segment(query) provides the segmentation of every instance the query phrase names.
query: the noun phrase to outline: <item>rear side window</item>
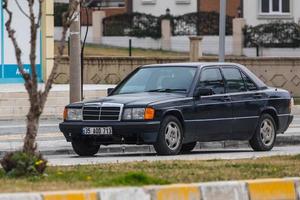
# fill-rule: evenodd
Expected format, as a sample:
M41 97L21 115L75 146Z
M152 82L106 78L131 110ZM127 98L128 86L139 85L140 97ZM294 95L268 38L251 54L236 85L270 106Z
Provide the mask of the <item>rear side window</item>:
M257 87L253 81L247 76L243 73L242 72L243 79L244 79L247 90L252 91L258 90L257 89Z
M208 69L203 69L203 71L201 73L200 81L198 87L212 89L213 93L216 94L223 94L225 91L223 78L221 74L220 69L216 68L206 68Z
M226 92L228 93L241 92L246 91L246 87L245 86L244 81L240 72L237 68L229 68L227 67L222 69L223 74L226 81Z

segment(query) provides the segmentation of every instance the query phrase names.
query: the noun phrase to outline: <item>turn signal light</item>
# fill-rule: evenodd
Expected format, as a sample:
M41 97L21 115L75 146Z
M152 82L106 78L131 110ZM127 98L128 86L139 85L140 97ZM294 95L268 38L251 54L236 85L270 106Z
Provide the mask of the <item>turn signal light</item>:
M146 108L145 110L144 119L146 120L150 120L154 119L155 111L153 108Z
M65 108L63 114L63 119L66 120L68 116L67 117L68 113L67 108Z

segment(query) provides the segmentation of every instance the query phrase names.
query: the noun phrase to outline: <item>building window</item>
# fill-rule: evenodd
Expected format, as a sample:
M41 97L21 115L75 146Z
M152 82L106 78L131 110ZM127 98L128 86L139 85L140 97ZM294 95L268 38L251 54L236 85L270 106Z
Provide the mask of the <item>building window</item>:
M261 14L268 14L283 15L290 14L290 0L260 0L260 10Z
M191 2L191 0L176 0L176 4L190 4Z
M90 2L89 5L88 3L89 7L97 7L101 8L100 7L104 8L115 7L125 7L125 0L92 0L94 1L88 1Z
M156 4L156 0L142 0L142 4L145 5L151 5Z

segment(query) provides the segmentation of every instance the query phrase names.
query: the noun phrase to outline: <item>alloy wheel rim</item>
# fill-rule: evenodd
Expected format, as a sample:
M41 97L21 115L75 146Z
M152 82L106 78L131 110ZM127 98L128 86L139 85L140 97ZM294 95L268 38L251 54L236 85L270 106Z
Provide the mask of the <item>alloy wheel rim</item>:
M181 139L181 135L179 126L174 122L169 122L166 127L165 132L165 140L167 145L169 149L174 150L176 150L180 144Z
M275 138L275 129L273 124L271 120L269 119L264 119L261 124L260 129L260 133L261 139L264 145L269 146L271 146L272 145Z

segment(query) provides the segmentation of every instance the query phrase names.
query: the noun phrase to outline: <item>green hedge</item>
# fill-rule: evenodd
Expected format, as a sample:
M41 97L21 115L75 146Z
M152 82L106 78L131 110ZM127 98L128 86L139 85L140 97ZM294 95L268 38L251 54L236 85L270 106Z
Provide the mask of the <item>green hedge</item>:
M103 24L104 22L104 35L107 36L124 36L145 37L160 38L161 36L161 25L160 18L155 16L141 13L130 13L132 14L124 13L126 14L121 14L108 17L105 18Z
M172 22L172 31L174 36L181 35L219 35L219 13L215 12L196 12L192 13L188 13L180 16L175 16L171 18ZM232 21L233 17L227 16L226 19L226 35L232 35Z
M245 42L245 47L253 47L257 46L279 48L284 48L288 47L291 48L300 47L300 27L298 24L289 22L288 23L282 22L278 21L280 22L274 22L266 24L262 24L257 26L247 26L244 28Z
M128 13L116 15L105 18L104 23L104 36L124 36L145 37L149 37L157 39L161 37L161 20L167 18L171 20L172 26L172 32L174 36L181 35L219 35L219 14L215 12L196 12L194 13L189 13L181 16L163 15L158 17L151 15L140 13L136 13L128 14ZM227 35L232 35L232 17L228 16L227 15L226 32Z

